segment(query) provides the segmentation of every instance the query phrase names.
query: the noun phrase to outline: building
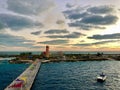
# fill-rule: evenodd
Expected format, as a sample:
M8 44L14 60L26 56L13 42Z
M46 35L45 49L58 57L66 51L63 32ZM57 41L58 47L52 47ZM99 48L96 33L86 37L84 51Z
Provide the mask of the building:
M46 46L46 57L49 58L50 54L49 50L49 46Z
M46 51L42 52L41 55L43 58L49 58L50 55L49 46L46 46Z

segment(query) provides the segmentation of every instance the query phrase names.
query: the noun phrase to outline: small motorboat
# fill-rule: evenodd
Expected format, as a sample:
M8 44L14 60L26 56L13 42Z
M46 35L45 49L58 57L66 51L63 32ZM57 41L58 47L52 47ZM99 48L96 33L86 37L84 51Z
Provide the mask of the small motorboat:
M97 77L97 81L100 82L104 82L105 81L107 76L106 75L102 73L103 74L101 74Z

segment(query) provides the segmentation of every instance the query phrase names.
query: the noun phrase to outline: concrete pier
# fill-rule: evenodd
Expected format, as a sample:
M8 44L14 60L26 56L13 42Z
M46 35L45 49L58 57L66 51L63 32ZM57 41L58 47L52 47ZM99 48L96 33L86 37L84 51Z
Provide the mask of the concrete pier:
M8 86L3 90L30 90L34 82L36 76L39 70L41 63L39 60L37 60L32 64L19 76Z

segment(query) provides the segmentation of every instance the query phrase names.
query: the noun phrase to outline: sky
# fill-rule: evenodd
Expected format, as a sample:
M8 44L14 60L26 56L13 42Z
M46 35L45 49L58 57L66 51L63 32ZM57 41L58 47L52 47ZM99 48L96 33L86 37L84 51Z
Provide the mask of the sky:
M51 51L120 51L120 0L0 0L0 51L40 51L45 50L45 46L49 44Z

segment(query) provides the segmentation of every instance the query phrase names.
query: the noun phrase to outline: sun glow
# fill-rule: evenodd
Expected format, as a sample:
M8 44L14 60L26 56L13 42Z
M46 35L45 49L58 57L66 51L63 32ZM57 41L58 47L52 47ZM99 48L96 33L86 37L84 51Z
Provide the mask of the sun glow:
M120 33L120 20L117 24L107 27L107 29L100 34L111 34L116 33Z

